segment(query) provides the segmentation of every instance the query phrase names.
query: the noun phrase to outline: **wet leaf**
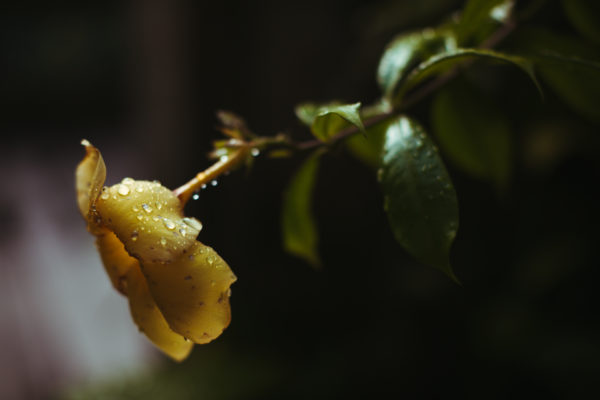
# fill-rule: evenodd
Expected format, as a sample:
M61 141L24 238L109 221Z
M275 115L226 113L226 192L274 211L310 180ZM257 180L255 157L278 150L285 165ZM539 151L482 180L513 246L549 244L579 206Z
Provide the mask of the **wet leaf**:
M384 205L392 230L397 241L421 263L438 268L457 281L449 263L449 252L458 228L458 208L456 194L449 176L436 148L421 126L412 119L402 116L394 120L387 128L379 178L384 196Z
M377 81L385 97L390 97L395 90L399 82L406 77L410 70L420 62L434 54L449 51L456 48L456 41L449 31L428 29L420 31L402 34L394 38L386 47L379 64L377 72Z
M432 125L439 144L444 154L457 166L472 176L489 180L495 183L498 188L505 187L509 178L512 158L512 145L510 128L508 122L498 106L494 104L483 95L462 81L458 81L438 92L432 104Z
M519 68L529 76L541 94L542 90L534 71L533 63L526 58L502 53L496 51L481 49L456 49L456 50L433 56L421 64L413 70L402 87L398 97L402 97L404 93L431 76L450 71L451 69L460 65L466 61L476 59L485 59L493 61L511 64Z
M486 38L501 24L505 23L510 19L514 5L514 0L469 0L464 9L456 29L456 34L460 45L471 44L477 44Z
M302 258L314 266L320 266L321 263L318 254L318 233L312 211L312 200L313 194L321 151L316 151L306 160L292 179L284 195L282 214L282 229L284 249L290 253Z
M356 126L360 131L365 132L365 131L359 111L361 103L347 104L337 104L333 103L325 105L317 105L313 103L306 103L295 107L296 114L300 120L311 128L311 131L315 137L322 141L326 141L343 129L351 125Z
M520 32L514 42L517 48L527 53L536 63L536 67L541 77L565 103L577 112L595 122L600 124L600 109L597 105L600 91L600 50L576 38L557 34L549 30L537 29L528 29Z

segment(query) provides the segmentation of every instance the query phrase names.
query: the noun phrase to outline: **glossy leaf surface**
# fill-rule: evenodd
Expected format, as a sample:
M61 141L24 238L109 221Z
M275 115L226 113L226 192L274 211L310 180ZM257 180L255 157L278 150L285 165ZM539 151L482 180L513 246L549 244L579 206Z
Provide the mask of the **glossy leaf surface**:
M379 177L384 196L384 207L387 213L391 227L397 241L421 263L438 268L456 280L449 261L449 252L458 228L458 208L456 194L449 176L436 148L421 126L413 120L406 117L399 117L391 123L387 129Z
M455 38L446 31L427 29L422 31L408 33L400 35L393 39L386 47L379 64L377 72L377 81L385 96L390 96L395 90L398 84L410 71L415 65L434 54L454 50L456 46Z
M484 38L488 36L500 24L506 23L510 18L514 4L514 0L469 0L465 6L456 29L457 36L460 44L472 43L477 44Z
M535 74L533 64L530 60L522 57L501 53L496 51L480 49L456 49L456 50L433 56L414 69L409 76L400 93L400 96L413 87L430 77L434 75L446 72L466 61L477 59L485 59L497 62L512 64L520 69L528 75L541 93L542 91Z
M353 125L363 132L366 132L359 112L361 103L347 104L337 104L317 105L313 103L305 103L296 107L296 114L300 120L311 128L311 131L316 138L322 141L327 141L333 136L341 130L351 125Z

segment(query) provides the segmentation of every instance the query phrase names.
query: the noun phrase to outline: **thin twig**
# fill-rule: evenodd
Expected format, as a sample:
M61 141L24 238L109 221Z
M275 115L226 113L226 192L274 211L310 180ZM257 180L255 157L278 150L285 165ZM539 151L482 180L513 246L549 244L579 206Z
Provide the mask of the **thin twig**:
M393 110L364 120L363 124L366 129L392 117L420 102L455 78L459 75L461 66L457 66L447 73L432 80L411 93ZM328 145L335 143L359 132L359 129L355 126L351 126L338 132L326 142L315 139L303 142L293 143L293 147L299 150L308 150L316 147ZM481 49L490 49L495 47L509 35L515 29L517 25L515 21L511 19L495 32L485 41L480 46ZM467 65L473 62L471 60Z

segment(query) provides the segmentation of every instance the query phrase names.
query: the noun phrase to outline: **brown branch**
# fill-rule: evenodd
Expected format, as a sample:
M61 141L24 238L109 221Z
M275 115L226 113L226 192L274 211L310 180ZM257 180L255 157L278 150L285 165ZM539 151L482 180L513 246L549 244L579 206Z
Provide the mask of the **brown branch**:
M366 129L392 117L420 102L458 76L462 67L472 64L474 61L470 61L454 68L446 74L440 76L426 83L411 93L404 99L400 105L393 110L364 120L363 124ZM351 126L340 131L333 136L326 142L315 139L303 142L295 143L291 143L293 147L299 150L306 150L335 143L359 132L359 129L355 126ZM485 41L480 46L481 49L491 49L495 47L507 37L517 26L515 21L511 19L496 31Z

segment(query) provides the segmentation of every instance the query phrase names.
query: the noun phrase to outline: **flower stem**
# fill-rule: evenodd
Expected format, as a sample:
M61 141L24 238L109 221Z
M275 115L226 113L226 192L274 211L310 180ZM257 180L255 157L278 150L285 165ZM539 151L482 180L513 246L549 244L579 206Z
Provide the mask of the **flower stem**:
M242 146L236 151L226 156L221 157L218 161L204 171L200 172L188 182L174 190L173 191L180 201L183 207L187 203L192 196L194 192L200 190L202 186L215 179L222 174L231 170L247 158L250 149L246 146Z

